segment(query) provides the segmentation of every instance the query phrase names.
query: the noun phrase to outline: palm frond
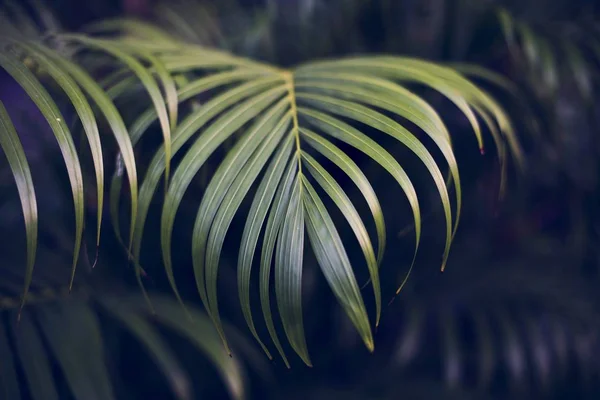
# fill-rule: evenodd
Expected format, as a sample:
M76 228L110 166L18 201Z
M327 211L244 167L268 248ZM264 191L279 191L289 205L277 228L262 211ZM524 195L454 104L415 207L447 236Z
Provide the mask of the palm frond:
M186 318L180 306L172 300L163 296L152 297L155 313L149 311L143 298L139 296L99 295L88 296L80 290L75 296L65 300L66 291L47 290L29 298L35 303L39 299L40 303L28 306L21 314L21 319L17 323L15 307L19 301L3 301L3 322L0 327L0 346L3 356L0 366L3 393L13 399L25 398L24 390L34 399L57 399L67 396L56 379L65 379L70 394L76 399L115 399L111 373L105 361L111 352L104 348L103 334L98 318L105 314L124 329L143 346L167 380L176 398L183 400L193 398L190 377L186 374L177 357L158 328L162 326L181 335L210 360L223 380L230 396L236 399L245 398L245 387L243 370L238 360L230 358L220 345L220 340L210 320L200 312L192 310L194 322ZM22 371L25 382L20 386L16 371ZM61 370L60 378L54 373L55 364Z
M218 306L217 281L223 242L245 198L252 198L239 255L239 293L244 315L252 333L262 343L254 326L249 297L252 262L266 220L260 264L261 305L268 329L279 352L288 363L274 329L269 301L271 266L275 262L275 295L285 334L293 349L309 365L310 359L304 337L301 293L305 236L332 291L370 350L374 347L370 318L343 240L322 195L324 191L347 219L365 257L375 302L374 323L378 325L381 312L381 294L378 268L385 250L385 222L375 194L364 175L338 143L355 148L391 174L408 199L415 226L415 257L419 246L421 227L421 205L410 177L404 166L370 136L378 131L405 145L426 168L437 190L444 212L446 241L440 264L443 271L459 218L462 199L458 167L451 146L450 135L441 117L427 102L406 88L409 83L432 88L449 99L469 120L482 150L484 145L478 116L495 135L498 148L503 150L505 141L519 164L523 158L509 119L495 100L453 69L413 58L385 56L359 57L308 63L286 70L171 38L151 25L120 20L94 26L98 36L58 34L56 40L79 45L71 61L43 43L12 39L4 42L0 63L35 102L55 134L69 172L76 211L75 253L72 282L83 231L83 186L80 162L69 130L54 98L22 61L24 55L33 59L64 91L80 117L93 153L99 203L103 199L102 149L93 111L85 96L92 98L112 129L120 151L119 160L126 168L118 168L111 185L110 210L117 213L123 174L127 172L131 196L130 248L139 282L141 273L140 257L146 219L161 178L165 176L165 192L161 218L161 246L167 278L180 304L184 304L175 281L172 257L172 234L178 209L189 186L208 159L227 143L232 144L206 187L196 215L192 237L192 261L199 296L227 348ZM150 163L139 190L133 148L157 120L163 135L163 144ZM139 82L149 96L152 106L127 128L111 100L134 89ZM111 87L104 90L76 62L83 52L102 53L126 66L126 70L112 63ZM371 217L359 215L353 201L320 158L330 158L363 190L369 204ZM440 164L415 132L397 120L406 120L427 134L445 160ZM454 208L442 170L447 167L454 189ZM207 100L189 111L181 103L201 96ZM366 220L372 217L376 227L375 238L368 233ZM178 154L181 160L170 174L170 162ZM33 232L36 220L28 221L28 231ZM10 127L9 117L5 114L2 125ZM19 152L10 148L12 158L17 159ZM114 30L128 34L105 35ZM30 239L30 247L35 249L35 240ZM32 195L22 195L29 202Z
M222 243L234 216L263 169L266 173L255 196L247 222L240 257L240 293L244 313L251 330L255 333L248 299L251 263L258 238L248 239L250 232L260 232L268 213L267 247L276 245L275 289L285 331L293 347L308 364L309 357L304 344L299 293L303 247L303 232L305 223L312 248L332 289L361 333L368 347L372 347L370 325L354 275L335 226L309 179L314 179L348 215L366 258L375 292L377 322L381 305L374 249L364 226L343 190L302 144L306 141L328 143L324 135L343 141L363 152L392 173L408 196L414 215L417 245L420 231L420 210L415 191L406 173L393 157L362 132L343 120L359 122L388 134L408 146L424 163L435 181L445 210L447 239L442 264L445 263L458 214L452 219L448 193L440 170L430 153L411 132L375 108L406 118L425 131L439 147L445 157L456 185L456 208L460 210L460 182L447 131L440 117L426 102L395 82L401 80L432 86L445 95L469 116L481 142L476 111L500 127L504 140L508 140L518 157L519 149L508 119L496 102L453 70L417 60L389 57L360 58L303 65L292 71L285 71L212 51L208 52L208 60L183 56L180 52L201 54L202 48L189 45L177 46L164 42L163 50L155 44L156 56L178 72L201 74L195 85L194 95L217 86L209 84L227 72L211 73L213 59L220 69L255 71L256 77L247 76L244 83L222 89L221 93L187 116L173 133L173 156L188 142L191 146L174 172L163 206L161 237L164 262L171 285L177 294L171 261L171 234L179 205L192 180L217 147L241 130L243 134L216 171L204 194L196 219L192 241L194 268L199 293L212 318L220 327L216 288L216 280ZM152 162L141 188L140 205L133 249L133 257L139 257L144 223L149 205L164 169L165 153L161 148ZM271 313L267 305L269 269L274 251L272 247L261 260L262 310L269 321ZM378 230L378 260L385 247L383 218L375 212ZM157 116L149 110L135 125L145 129ZM192 89L179 89L180 101L186 100ZM275 196L284 203L269 205ZM197 139L191 138L199 129L201 133ZM345 155L337 148L338 157Z
M597 181L595 162L597 158L597 140L593 132L597 122L595 106L599 81L598 68L600 43L596 34L598 23L593 16L576 22L558 22L546 21L535 23L514 16L504 9L500 9L497 14L509 63L509 70L505 79L473 66L457 66L458 70L474 78L489 84L495 89L500 88L509 92L519 103L518 109L523 109L521 121L527 128L533 152L532 165L538 165L539 171L529 170L538 181L555 182L564 173L578 190L591 191ZM507 84L507 79L514 82Z
M597 311L594 307L595 296L586 283L557 269L556 259L561 257L555 251L550 261L538 255L523 262L516 262L512 259L489 265L484 275L479 264L472 259L463 265L470 265L454 278L446 279L431 287L432 291L407 293L402 309L404 316L396 343L396 349L391 361L394 366L388 373L409 372L422 363L426 354L441 362L434 368L449 387L488 390L493 387L495 392L532 397L559 391L563 384L575 389L587 386L586 378L597 376L600 367L589 357L598 346L599 328L597 321ZM455 289L458 281L465 282L465 276L469 276L469 282L459 290ZM437 347L433 350L431 340L435 341ZM571 369L575 364L576 372Z
M524 71L531 88L535 90L540 97L554 98L560 82L570 77L582 98L588 102L592 99L595 85L598 79L595 66L600 60L600 53L596 53L600 43L593 33L593 24L583 24L579 26L564 24L553 27L551 32L545 33L541 30L537 30L526 22L515 18L507 10L499 9L498 16L503 34L509 51L513 60L521 71Z

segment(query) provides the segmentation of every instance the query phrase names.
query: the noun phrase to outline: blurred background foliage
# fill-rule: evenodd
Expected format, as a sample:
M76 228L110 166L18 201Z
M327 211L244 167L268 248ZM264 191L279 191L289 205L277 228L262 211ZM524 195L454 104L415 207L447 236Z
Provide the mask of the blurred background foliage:
M1 358L19 358L13 387L3 378L4 394L23 392L25 397L51 384L60 398L67 398L72 381L87 398L102 398L107 387L120 399L221 398L245 393L249 398L450 399L597 399L600 395L600 302L597 289L600 279L600 191L600 104L597 100L600 65L600 4L591 0L368 0L231 0L211 1L91 0L57 0L45 2L58 27L74 31L99 18L127 16L157 21L171 32L187 40L286 65L317 58L359 53L408 54L457 66L502 102L517 126L527 157L526 169L517 172L514 163L503 173L490 143L484 156L473 156L475 143L466 120L448 101L435 93L421 92L440 112L452 133L463 181L465 207L446 272L440 275L437 256L445 239L439 232L424 230L423 249L414 272L403 290L383 311L374 354L367 353L315 268L307 268L303 291L311 314L304 321L314 366L311 370L295 362L288 371L279 360L271 364L245 340L247 331L238 332L240 348L230 360L206 349L221 347L212 329L191 332L186 322L172 323L177 309L163 276L157 237L149 237L143 256L146 285L165 307L154 316L143 310L131 266L115 239L105 234L97 266L92 269L94 254L90 251L73 294L66 293L72 236L68 182L50 132L25 98L0 74L0 92L17 123L38 186L40 213L40 264L34 277L34 295L19 326L13 321L22 280L23 229L18 198L6 160L0 158L0 255ZM389 189L381 199L391 241L381 271L398 277L382 282L382 292L389 300L409 267L412 242L409 213L396 205L399 193ZM52 337L90 356L81 369L64 368L61 359L52 355ZM236 292L235 243L230 243L231 254L222 270L221 291ZM245 325L234 295L220 305L225 319L239 328ZM27 383L27 368L51 368L56 379L38 387ZM192 213L207 181L201 174L181 210ZM358 161L378 191L390 187L388 178L374 173L367 159ZM425 218L443 223L432 191ZM48 353L48 360L30 365L33 352ZM142 144L139 159L146 162L153 153L142 151L158 143ZM162 359L152 359L157 353L154 338L168 351ZM405 151L391 141L382 143L400 157ZM183 238L191 228L190 221L174 231ZM180 286L185 297L195 292L192 282ZM186 256L175 254L176 263L190 264ZM121 110L134 110L135 104L119 104ZM149 221L150 229L158 232L158 223ZM30 324L30 335L18 335ZM39 11L34 2L26 6Z

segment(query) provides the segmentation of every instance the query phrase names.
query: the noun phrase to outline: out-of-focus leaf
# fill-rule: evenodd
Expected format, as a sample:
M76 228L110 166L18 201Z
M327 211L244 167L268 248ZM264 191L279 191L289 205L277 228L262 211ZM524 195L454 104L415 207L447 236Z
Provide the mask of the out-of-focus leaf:
M186 316L186 311L179 306L176 302L168 301L168 299L152 298L152 302L155 313L155 317L159 322L181 334L189 340L214 363L223 379L231 396L236 399L241 399L245 397L244 388L244 381L240 365L235 358L230 357L222 348L220 338L211 322L211 320L201 313L190 309L187 311L192 315L192 320ZM148 311L147 307L143 307L144 310Z
M45 306L37 311L38 320L48 342L51 352L57 360L69 386L75 398L85 400L99 399L106 400L115 398L104 360L104 353L99 323L95 316L85 303L72 302L61 307L54 305Z
M169 382L173 393L181 400L191 399L192 394L189 382L189 378L176 359L175 356L165 343L153 326L136 313L121 304L115 299L107 298L101 302L109 312L121 322L134 337L135 337L145 346L156 363Z
M2 360L0 363L0 394L2 394L3 398L10 399L21 399L20 389L11 348L10 347L4 324L0 324L0 354L2 354Z
M20 317L20 321L16 323L16 315L13 316L14 320L12 327L13 334L16 351L23 367L29 391L34 400L51 400L59 398L57 394L51 367L49 363L44 346L39 335L38 330L28 312L23 312Z

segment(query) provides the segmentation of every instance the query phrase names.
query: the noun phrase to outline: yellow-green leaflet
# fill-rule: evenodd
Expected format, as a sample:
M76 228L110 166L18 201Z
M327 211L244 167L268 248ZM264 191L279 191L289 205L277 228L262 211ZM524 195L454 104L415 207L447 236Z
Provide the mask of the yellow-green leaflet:
M374 343L368 316L363 301L361 293L342 242L330 216L311 184L306 178L302 176L302 187L305 192L303 196L303 209L306 215L306 226L310 243L324 275L334 293L359 333L369 351L374 351Z
M225 109L247 97L251 96L276 84L279 79L273 78L257 79L232 89L215 98L204 105L198 110L192 113L184 120L179 125L174 133L173 151L175 155L188 140L209 121ZM157 152L150 164L140 190L140 203L132 249L134 260L139 260L142 238L145 222L150 204L162 173L165 167L165 156L164 149L160 148ZM168 272L170 266L170 249L165 255L163 247L163 257Z
M370 57L355 57L332 61L315 62L303 65L297 69L297 73L308 74L315 72L330 72L334 73L345 72L359 73L373 76L384 77L422 84L431 87L441 93L454 103L465 115L469 120L482 148L482 138L478 123L471 109L471 105L479 105L489 111L494 117L510 146L513 156L522 169L524 161L521 149L509 119L503 110L494 99L455 70L426 61L406 57L386 56L372 56Z
M418 199L413 185L406 173L392 155L374 141L367 136L351 126L340 120L313 109L303 107L299 107L300 114L309 120L312 125L327 134L350 145L366 154L390 173L398 183L406 195L413 212L413 216L415 225L415 250L411 266L411 270L415 260L420 240L421 228L421 214ZM405 281L405 283L408 278L408 274Z
M289 162L282 182L279 186L270 211L265 231L261 255L260 280L260 294L261 306L267 327L272 340L287 367L290 368L290 365L279 341L275 328L273 320L270 302L270 286L271 266L276 245L276 241L280 234L289 202L292 193L292 189L297 170L299 164L295 158L291 158Z
M250 302L250 280L252 264L261 230L270 207L282 180L286 165L286 161L290 156L293 146L294 138L290 135L280 147L267 168L264 176L257 190L248 215L241 241L238 259L238 291L243 314L249 329L267 355L271 359L271 355L262 341L259 337L254 324Z
M49 51L38 44L21 42L17 45L23 49L40 64L65 92L69 98L77 113L84 129L91 151L94 165L97 188L97 233L96 244L99 245L101 229L104 192L104 168L102 154L102 148L96 119L91 107L82 91L72 77L50 58L45 54Z
M110 31L123 30L130 34L134 35L149 41L166 45L176 46L179 44L173 36L151 24L146 23L140 20L127 19L123 18L113 18L93 23L85 27L86 31L96 33Z
M123 45L118 46L131 53L136 53L141 57L146 59L152 66L162 84L168 106L169 122L171 130L175 129L178 118L178 102L177 89L173 78L162 61L150 51L144 49L138 46L133 45L123 44Z
M320 73L308 74L306 79L300 80L299 86L321 91L332 92L341 97L383 109L395 113L413 123L423 130L436 144L446 159L456 190L456 214L454 220L453 237L458 226L462 201L461 186L457 163L453 153L449 134L442 120L432 107L420 98L402 87L388 80L368 76L340 73L336 74ZM327 82L320 81L316 79L327 79Z
M338 147L328 140L307 128L300 128L301 133L308 144L339 167L355 184L359 188L369 207L373 217L376 227L378 244L377 259L377 263L380 265L385 251L386 241L385 223L382 210L377 196L367 178L356 163Z
M63 38L77 41L89 47L98 49L112 55L128 66L135 74L143 85L148 93L158 114L161 125L163 135L166 158L165 177L165 182L168 182L170 171L171 147L171 129L167 110L165 104L166 103L156 82L148 70L134 57L115 43L108 40L93 39L82 35L61 35Z
M10 74L26 92L35 103L53 131L59 145L67 170L72 190L75 209L75 236L74 253L70 286L71 287L74 279L77 262L80 250L83 231L84 203L83 182L81 168L75 147L69 130L60 111L48 93L38 81L32 73L15 58L10 55L0 52L0 66Z
M195 273L208 275L207 270L209 266L207 250L207 242L211 227L224 199L231 190L235 190L234 182L243 169L247 167L254 152L264 143L269 142L278 122L283 116L288 105L285 98L280 100L269 110L256 121L240 139L230 151L214 174L204 193L196 218L192 238L192 251ZM213 302L217 299L212 299L207 302L207 309L212 318L216 316ZM239 109L242 113L252 105L252 99ZM217 259L212 262L218 263L218 256L213 254ZM217 330L222 333L221 328L217 324ZM211 265L213 269L219 265ZM289 123L289 114L286 119ZM222 122L228 121L226 117Z
M32 278L36 255L38 226L38 215L35 191L27 159L13 124L2 102L0 100L0 146L6 157L15 179L20 198L25 223L27 247L27 258L25 274L25 279L21 304L21 309L25 302Z
M440 170L433 158L426 148L407 130L393 120L376 111L356 103L351 102L320 95L312 94L298 93L297 96L302 100L333 113L367 124L397 139L415 153L428 169L434 180L438 189L444 210L446 221L446 243L442 263L442 269L444 268L449 252L452 236L452 220L450 208L450 202L445 182Z
M217 323L217 330L222 331L217 302L217 274L220 254L227 231L235 214L252 185L281 140L285 133L289 133L287 129L291 122L291 116L287 112L271 130L264 129L268 134L255 151L250 159L239 172L234 182L223 199L219 210L214 219L206 245L206 277L207 295L212 314ZM193 250L199 241L193 240Z
M206 128L188 151L175 172L164 202L161 221L161 246L163 253L163 258L167 271L172 270L170 252L172 230L178 207L188 186L208 157L212 154L215 149L247 122L253 118L284 93L285 88L279 86L255 96L236 106L231 110L224 114ZM204 304L208 308L204 278L204 272L198 262L204 255L194 254L194 272L199 293ZM171 276L171 285L177 296L179 295L174 282Z
M186 101L195 96L218 86L232 83L241 80L260 77L260 74L252 71L242 69L222 73L214 74L205 78L201 78L190 83L183 88L178 93L178 97L180 102ZM119 211L119 197L122 185L122 168L120 165L123 156L120 153L117 157L117 167L111 182L110 195L111 220L118 239L122 242L118 219ZM131 143L135 146L147 129L158 117L154 108L150 108L136 119L129 132ZM173 154L176 154L181 146L181 140L177 139L182 129L176 129L173 133ZM141 201L140 213L142 222L140 230L142 232L145 220L146 207L144 201ZM134 254L138 253L141 242L141 237L139 237L137 246L134 242ZM237 91L233 88L232 91L224 96L234 99ZM155 162L157 155L153 160L149 171L156 167ZM220 107L224 107L229 104L227 100L220 103ZM144 182L146 182L151 175L148 171ZM145 195L146 183L141 189ZM156 186L153 186L151 195L153 195ZM212 114L210 112L206 114L206 118ZM221 97L218 97L213 100L216 101ZM161 172L165 169L163 165ZM258 84L263 83L258 80ZM137 255L133 257L137 260Z
M305 215L302 200L302 176L299 170L291 190L291 195L277 241L275 261L275 290L278 307L285 333L291 346L307 365L312 366L309 356L304 333L301 292L305 229Z
M306 153L302 153L302 157L308 173L313 176L318 183L332 199L347 220L357 239L365 257L373 287L376 304L376 325L378 325L381 312L381 293L377 262L371 241L365 226L358 212L343 189L327 171L313 157Z
M175 155L179 150L202 126L228 107L246 97L250 96L275 84L278 79L270 78L258 79L230 90L207 103L202 108L191 114L180 124L174 133L173 149ZM165 167L165 151L162 147L156 153L148 168L142 185L140 189L139 208L135 225L135 229L132 233L132 256L135 264L136 278L140 281L141 266L139 264L139 259L145 223L150 205L161 176ZM177 295L170 259L170 248L166 254L163 246L163 258L165 262L165 269L170 283ZM118 191L116 185L111 188L111 207L115 220L117 215ZM195 88L190 92L211 86L212 80L201 85L190 84ZM213 75L214 81L222 83L221 77ZM118 184L120 189L120 179L113 183ZM137 132L141 135L143 130L131 131ZM140 137L135 135L133 140Z
M122 118L114 104L107 95L89 75L80 67L76 64L62 57L55 55L53 59L63 69L69 73L94 101L106 119L111 129L118 146L121 157L122 163L127 173L129 184L131 203L130 231L129 242L131 247L135 225L138 206L138 182L136 164L131 141ZM50 56L51 52L46 54Z
M338 61L318 62L307 64L298 68L298 74L305 74L309 77L312 73L325 72L338 73L345 72L383 78L382 77L407 81L413 81L433 88L451 100L464 114L469 120L477 138L480 149L483 149L483 140L478 122L470 107L470 103L483 100L480 90L466 79L451 69L434 64L430 62L404 57L377 56L373 57L360 57L344 59Z

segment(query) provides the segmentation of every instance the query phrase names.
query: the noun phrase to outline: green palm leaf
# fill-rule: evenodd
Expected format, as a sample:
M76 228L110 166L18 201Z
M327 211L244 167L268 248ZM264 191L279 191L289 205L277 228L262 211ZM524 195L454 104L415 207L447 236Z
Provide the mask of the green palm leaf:
M99 246L101 228L103 204L104 184L104 169L102 155L102 150L97 123L93 112L84 94L72 77L51 59L46 54L47 50L40 45L20 42L16 45L21 48L29 54L60 86L68 96L80 119L90 146L94 165L97 187L97 203L98 207L97 224L97 237L96 242Z
M104 169L102 157L102 147L95 115L84 94L89 95L97 104L109 123L122 153L130 184L132 211L132 222L135 221L137 202L137 182L136 169L132 146L122 119L116 108L94 80L81 68L51 49L33 41L21 41L9 39L4 44L5 51L0 57L1 65L21 86L31 97L54 132L65 161L72 188L75 206L76 232L73 265L70 286L73 282L83 231L83 186L81 168L72 138L57 105L35 76L24 64L33 61L50 76L67 95L81 121L91 149L97 185L97 202L98 208L96 241L99 245L102 218L104 187ZM28 181L26 176L27 168L24 154L20 155L18 138L10 133L8 115L4 111L2 118L4 127L2 135L2 147L6 152L12 168L17 168L15 175L18 179L19 192L23 194L23 183ZM28 243L28 263L24 292L26 296L31 280L36 244L36 234L35 197L32 184L26 196L21 195L25 212ZM17 56L23 54L28 57L22 63ZM15 157L20 157L22 167L18 167ZM8 141L13 141L12 148L7 151Z
M0 146L5 154L14 175L22 206L25 223L27 242L27 258L25 278L21 307L22 307L26 300L28 291L32 280L37 245L38 221L37 205L34 186L32 180L31 174L24 151L11 120L3 103L0 101Z
M290 165L292 157L306 160L308 174L314 177L346 213L365 253L377 301L376 322L381 308L376 263L382 257L385 240L383 219L374 193L366 191L377 227L380 250L376 256L362 220L339 185L306 151L302 145L305 140L338 162L349 165L347 156L334 146L327 147L319 133L308 130L302 125L305 118L314 127L365 152L392 173L409 196L415 217L417 240L420 232L420 212L416 195L408 176L390 154L357 129L330 115L335 114L361 122L391 135L412 149L425 164L434 178L445 210L447 239L442 264L446 261L458 214L452 219L448 193L440 169L427 149L407 129L370 107L378 107L407 118L428 133L445 156L457 189L457 210L460 210L460 181L447 130L438 114L424 101L390 80L414 71L422 64L407 60L408 69L395 59L384 58L384 80L377 75L377 65L363 72L350 62L320 68L322 64L302 66L294 73L264 70L273 76L273 85L279 78L285 84L254 95L225 112L225 106L212 115L222 115L213 121L208 118L193 127L201 132L175 171L163 208L161 236L164 260L173 287L171 257L171 235L178 206L189 184L207 159L225 139L242 129L243 124L256 118L254 125L245 131L217 170L205 192L197 216L192 243L195 276L201 298L221 333L216 291L216 281L221 247L229 226L243 199L269 158L277 157L277 164L270 164L256 194L246 224L239 261L240 296L245 318L254 336L260 341L252 318L248 292L251 266L257 239L249 239L250 232L259 233L269 212L261 265L261 302L269 331L279 351L283 354L272 323L267 290L274 247L277 242L275 284L283 325L292 346L306 362L310 362L303 336L299 293L301 270L301 236L285 225L292 222L298 230L309 216L289 208L290 201L310 208L310 245L322 255L318 260L322 269L335 268L328 281L354 322L368 346L373 347L367 315L351 269L344 249L321 236L323 229L335 238L331 225L321 226L317 219L324 218L317 193L304 189L309 182L300 168L283 180L283 165ZM495 139L509 141L518 150L512 129L502 110L490 97L453 70L425 64L438 88L471 116L475 132L480 132L472 109L484 117L484 122L499 126L503 136ZM293 124L285 136L294 139L296 151L284 158L282 147L275 157L274 149L258 151L279 136L275 117L286 108L291 112ZM356 182L366 188L364 175L358 174L356 166L350 173ZM415 79L422 83L428 82L429 75L420 71ZM214 106L209 102L193 113L201 115ZM319 108L321 112L303 106L298 108L297 102ZM293 253L286 254L283 249L289 244ZM266 204L258 203L258 199L264 199ZM286 91L287 96L277 101Z
M280 343L275 328L271 309L270 296L270 281L272 261L277 239L280 233L284 221L287 203L289 203L295 176L299 165L297 160L290 159L282 182L277 189L277 193L272 205L265 230L263 248L261 254L260 285L260 300L264 318L270 335L286 366L290 367L289 363Z
M364 254L367 263L371 278L376 301L376 316L379 318L381 311L381 301L380 286L375 253L366 228L358 212L341 186L337 183L332 175L311 156L308 154L303 154L303 161L308 171L331 198L345 217L356 237ZM310 194L315 193L311 186L308 185ZM380 322L377 320L376 325Z
M240 69L229 72L224 72L220 74L214 74L206 78L201 78L189 83L178 91L178 101L183 102L219 86L230 84L237 81L260 76L258 72ZM159 165L160 159L157 154L146 175L142 189L143 194L140 207L139 218L135 224L140 233L133 244L133 253L137 259L141 248L141 235L144 225L149 201L153 195L156 188L156 183L152 184L153 180L151 171L157 168L164 168ZM111 213L115 231L120 241L121 237L118 218L119 212L119 195L122 187L123 171L118 168L111 182ZM131 142L135 146L144 133L157 118L156 110L152 108L140 115L133 123L129 132ZM177 138L181 129L174 131L173 154L177 152L183 141ZM222 107L226 107L229 100L223 99ZM118 158L118 163L122 163L123 157L122 152ZM150 186L152 192L146 194ZM188 139L194 132L190 131ZM236 101L235 96L231 101ZM210 118L211 113L206 118Z
M420 209L415 191L407 174L393 156L357 128L341 119L359 122L388 134L408 146L427 167L439 191L446 221L446 243L442 260L444 266L457 225L461 203L460 179L448 132L439 115L423 100L400 85L399 81L413 81L433 87L453 101L469 119L481 145L482 141L477 114L490 126L501 154L506 140L520 161L520 150L507 117L494 100L453 69L416 60L387 57L364 58L308 64L290 72L230 57L226 54L186 44L179 46L159 40L144 48L155 53L171 73L179 72L209 74L197 80L197 90L188 84L178 91L178 101L183 102L209 89L219 89L215 97L188 114L173 133L173 155L185 144L191 144L176 168L167 191L161 219L161 246L168 279L179 299L171 258L171 237L179 204L193 179L209 157L227 140L240 136L215 173L205 191L198 211L192 241L194 273L200 297L225 341L219 315L216 287L222 243L233 219L258 176L264 172L246 222L239 259L239 292L244 315L251 331L269 355L269 351L257 334L249 302L250 273L257 242L268 214L261 260L261 303L268 330L279 352L285 357L275 331L268 298L270 267L275 250L276 294L284 328L292 346L306 362L310 362L302 331L300 287L302 274L301 235L285 225L293 222L297 229L306 225L311 245L323 270L329 272L329 283L357 327L368 347L372 347L372 338L366 311L344 248L322 234L337 235L334 222L323 211L318 193L304 188L310 184L308 177L314 178L344 212L363 248L375 294L377 324L381 308L378 269L385 247L385 225L377 198L366 178L341 150L323 138L323 133L359 149L391 173L408 196L415 220L416 248L420 235ZM308 152L310 147L343 167L363 191L376 224L378 249L376 254L362 219L339 184ZM140 208L134 236L133 258L139 260L145 219L160 176L165 168L165 153L161 148L153 159L141 189ZM406 118L429 135L445 157L456 192L456 214L452 216L450 197L439 166L431 154L414 134L375 108ZM151 108L132 125L132 139L135 143L158 117ZM125 92L131 79L124 75L114 86ZM293 124L287 131L282 116L287 111ZM305 173L300 165L294 170L292 158L307 164ZM306 214L289 207L290 202L307 209ZM283 148L293 142L296 150L288 154ZM233 78L236 66L241 74L246 70L249 75ZM115 193L120 190L120 177L115 177ZM193 56L206 53L208 62ZM142 30L137 29L136 36L143 36ZM210 73L216 67L223 72Z
M304 334L301 292L306 238L328 283L369 350L374 348L370 319L346 248L348 241L339 234L340 226L326 208L321 195L324 191L344 215L363 253L375 297L374 325L379 323L382 308L379 269L386 246L386 226L377 195L365 174L336 141L357 149L391 174L408 200L415 226L414 265L421 234L421 210L419 198L404 165L368 135L373 131L381 131L406 146L425 167L437 190L444 214L446 240L441 262L443 270L458 223L462 201L459 172L448 131L441 117L426 101L404 87L407 82L423 85L444 94L468 118L481 148L483 144L479 118L489 127L503 162L506 144L519 163L523 159L511 123L496 101L454 69L411 58L376 56L309 63L286 70L176 40L147 24L115 21L93 28L100 36L58 35L62 39L108 55L127 67L123 69L110 64L112 75L99 85L78 64L78 52L72 61L43 45L16 41L14 47L25 51L58 83L76 109L93 152L98 202L102 204L104 185L103 149L94 113L85 96L90 97L108 121L118 145L117 168L110 188L110 208L116 234L121 237L118 221L120 191L126 170L131 194L130 250L139 282L141 273L140 259L146 220L161 177L165 177L166 187L160 223L161 247L167 278L180 304L184 304L175 282L172 255L172 235L181 201L200 170L222 147L226 153L206 187L196 215L191 244L193 268L198 294L227 349L227 343L219 312L217 286L223 244L247 196L254 196L247 215L238 260L238 289L243 313L250 330L268 355L268 348L258 336L250 305L251 270L261 237L259 288L263 316L274 345L288 365L277 335L270 304L271 269L274 262L274 284L277 305L287 340L305 363L311 364ZM74 272L83 228L83 185L79 163L70 135L56 105L38 80L12 52L0 55L0 66L15 78L40 108L58 139L68 170L76 206L76 236ZM136 164L132 149L157 121L164 139L149 165L138 194ZM149 94L152 106L129 125L129 131L111 100L133 93L139 85ZM376 226L373 238L351 197L318 157L324 157L344 172L360 190ZM156 336L143 334L144 321L118 314L132 332L156 355L156 361L166 370L174 361ZM29 173L7 114L0 118L6 128L1 147L9 154L15 176ZM439 164L431 151L399 120L406 120L430 137L445 161ZM35 224L27 219L28 257L27 274L31 275L35 242L33 232ZM91 363L85 367L100 378L100 391L109 399L112 395L98 366ZM71 360L63 357L61 364L76 393L77 371L72 371ZM24 206L32 213L33 190L26 185L19 189ZM45 331L48 340L61 345L56 331ZM112 29L129 35L101 36ZM170 175L171 158L182 156ZM88 316L86 320L91 334L94 321ZM194 101L194 107L181 107L186 101ZM98 236L103 215L98 213ZM454 184L455 195L450 197L450 183ZM442 173L449 172L448 185Z
M252 265L260 232L270 207L274 200L279 184L283 178L286 165L283 161L290 156L294 143L289 139L285 145L280 147L279 151L273 158L258 188L248 215L242 238L238 260L238 283L240 300L244 317L253 335L257 340L270 359L271 355L259 337L254 324L250 303L250 277ZM264 316L268 321L269 332L273 335L273 339L287 366L287 360L281 349L273 328L270 313ZM263 295L263 288L266 287L268 296L268 277L267 286L261 285L261 299ZM263 309L268 305L270 311L270 305L267 300L263 305ZM262 268L261 273L267 272Z
M10 53L0 53L0 66L13 77L32 99L52 129L59 145L66 165L72 190L75 209L76 231L74 253L71 280L71 286L74 278L83 232L84 202L83 197L83 182L81 168L72 137L63 117L50 95L33 74Z
M340 169L346 173L360 190L370 208L376 227L378 244L377 259L377 264L381 263L385 249L386 238L385 227L385 223L382 210L377 196L367 178L353 160L344 153L336 146L323 137L306 128L302 128L300 131L308 144L321 154L337 165Z
M81 35L61 35L61 38L76 41L84 45L94 49L98 49L111 55L118 59L128 66L136 75L143 85L151 98L160 120L164 141L166 157L165 180L167 183L170 173L171 143L171 126L165 105L165 101L159 88L151 74L131 53L135 54L139 51L144 56L152 61L154 65L159 65L161 69L159 75L166 81L165 86L170 89L172 85L170 77L164 78L167 74L164 66L151 54L146 52L123 47L110 41L94 39Z
M222 206L214 219L208 239L206 252L207 266L206 274L207 278L207 291L208 301L215 313L218 327L220 324L218 312L216 288L217 284L217 269L219 265L219 258L226 233L237 210L260 172L275 150L286 131L291 119L289 115L284 115L271 131L264 129L272 134L266 138L256 150L251 159L244 166L244 170L240 171L227 194L223 199ZM200 238L197 243L203 243ZM234 153L233 149L230 154Z
M53 57L60 67L70 74L94 101L108 123L112 131L120 151L121 176L125 169L129 182L131 209L131 219L130 244L133 239L133 232L135 225L138 206L138 182L136 164L131 140L123 119L112 101L109 97L91 77L80 67L74 63L59 55L46 49L46 54Z

